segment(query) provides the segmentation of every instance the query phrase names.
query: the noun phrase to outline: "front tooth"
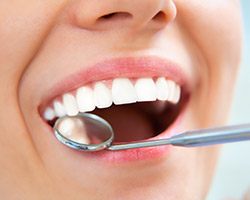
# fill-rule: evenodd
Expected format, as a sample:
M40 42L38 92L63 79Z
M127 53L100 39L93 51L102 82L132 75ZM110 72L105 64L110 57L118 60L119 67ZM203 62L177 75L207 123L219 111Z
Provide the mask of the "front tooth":
M72 94L66 93L68 94L64 94L63 97L63 104L65 108L66 112L66 114L70 116L74 116L78 114L79 110L78 112L78 108L77 103L75 98Z
M91 88L86 86L87 87L82 87L77 90L76 94L76 98L79 110L81 111L79 112L89 112L94 110L95 108L94 96L93 91Z
M169 88L167 80L163 77L161 77L156 80L157 99L163 101L164 101L168 100L169 94Z
M64 106L58 101L54 101L54 103L53 103L56 116L58 117L62 117L66 115L66 112Z
M166 81L168 82L169 88L169 94L168 101L172 102L173 103L175 96L175 89L176 85L175 82L174 82L171 80Z
M55 113L53 109L49 107L49 108L46 109L44 113L44 118L47 120L51 120L55 117Z
M111 106L112 104L112 95L110 90L105 84L101 82L97 82L96 84L95 82L94 89L94 95L95 105L99 108L106 108Z
M114 104L118 105L125 104L133 103L137 101L137 96L136 91L131 81L127 78L117 78L113 80L112 87L112 97Z
M175 104L179 102L181 97L181 90L180 86L176 84L175 86L175 90L174 95L172 102Z
M138 99L139 102L148 101L155 101L156 99L156 86L152 78L141 78L137 80L135 84L135 87Z

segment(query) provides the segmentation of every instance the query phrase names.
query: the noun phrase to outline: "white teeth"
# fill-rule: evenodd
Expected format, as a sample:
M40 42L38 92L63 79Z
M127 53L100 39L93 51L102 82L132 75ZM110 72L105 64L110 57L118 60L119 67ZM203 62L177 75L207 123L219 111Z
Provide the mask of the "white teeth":
M126 104L133 103L137 101L137 96L136 91L131 81L127 78L117 78L113 80L112 87L112 97L114 104L118 105L122 104Z
M163 77L161 77L157 79L156 82L157 98L159 100L164 101L168 100L169 94L169 88L167 80Z
M181 95L181 89L179 85L175 84L175 94L172 102L175 104L176 104L180 101Z
M82 87L78 89L76 93L76 98L79 110L81 111L79 112L89 112L94 110L95 108L94 97L93 90L89 87Z
M66 115L66 112L64 106L58 101L54 101L53 105L54 105L55 114L57 117L61 117Z
M170 80L166 81L168 82L169 88L169 96L168 101L172 102L173 104L175 97L175 90L176 86L175 82L174 82Z
M138 102L151 101L155 101L156 99L156 86L152 78L140 78L136 81L135 86L136 91L138 98Z
M68 94L64 94L63 97L63 102L66 112L67 115L72 116L77 115L79 111L78 110L77 103L75 98L72 94L66 93Z
M89 112L93 111L96 107L101 109L110 107L113 103L116 105L128 104L138 102L143 102L160 100L161 101L167 101L176 104L180 101L181 95L181 87L172 80L168 80L164 77L158 77L154 83L154 79L149 77L147 78L139 78L135 80L135 84L128 78L115 78L112 82L112 87L111 89L102 81L94 83L92 89L92 86L84 86L77 89L75 93L75 96L70 93L67 93L62 96L62 102L55 100L53 103L53 108L48 107L43 114L46 120L51 120L57 117L62 117L66 115L70 116L74 116L78 114L78 112Z
M112 104L112 95L110 90L105 84L101 82L97 82L96 84L95 82L94 89L94 95L95 105L99 108L106 108L111 106Z
M55 113L53 109L49 107L49 108L46 109L44 113L44 118L47 120L51 120L55 117Z

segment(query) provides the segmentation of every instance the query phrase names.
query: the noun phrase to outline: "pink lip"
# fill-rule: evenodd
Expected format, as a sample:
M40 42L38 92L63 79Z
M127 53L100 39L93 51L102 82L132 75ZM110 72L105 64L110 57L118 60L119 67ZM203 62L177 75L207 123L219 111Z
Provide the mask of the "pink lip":
M163 76L175 81L177 83L187 92L191 91L190 79L178 65L170 61L158 57L154 57L141 57L137 58L133 57L121 58L117 58L100 62L92 66L86 67L68 76L63 80L60 81L48 91L49 96L44 97L43 101L40 106L39 111L43 110L46 105L56 97L62 94L73 90L85 84L97 81L111 79L118 77L156 77ZM106 151L87 153L81 152L83 155L92 159L102 160L108 163L120 163L156 159L162 157L170 152L171 147L169 144L168 146L164 146L117 151L113 151L105 150ZM175 122L169 128L155 138L149 138L154 139L166 138L173 134L183 131L182 123L182 119L186 109L184 107ZM52 128L46 123L50 131L53 132Z
M48 96L44 96L40 105L39 108L40 111L44 110L45 106L49 104L52 100L64 93L71 91L84 85L96 81L112 79L118 77L126 77L130 78L143 77L157 77L162 76L167 77L180 85L185 88L185 91L191 91L190 79L187 75L179 65L169 60L154 56L149 56L147 57L134 57L118 58L107 60L102 61L90 66L82 68L78 71L73 73L57 83L47 92Z

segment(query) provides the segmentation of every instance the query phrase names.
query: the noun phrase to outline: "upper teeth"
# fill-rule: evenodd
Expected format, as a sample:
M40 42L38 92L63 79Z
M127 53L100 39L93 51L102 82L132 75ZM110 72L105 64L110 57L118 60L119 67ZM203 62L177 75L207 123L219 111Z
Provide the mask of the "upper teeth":
M103 81L94 83L92 87L90 86L84 86L77 89L75 95L68 93L62 95L62 102L54 100L53 104L53 108L51 107L46 108L44 114L44 118L47 120L51 120L56 117L61 117L66 115L73 116L78 114L78 112L88 112L93 111L95 107L100 108L105 108L110 107L113 103L117 105L133 103L138 102L153 101L158 100L164 101L168 101L175 104L179 102L181 94L181 90L179 85L174 82L163 77L158 77L155 82L152 78L139 78L134 82L128 78L116 78L112 81L112 85L110 89Z
M118 78L113 80L112 89L112 97L114 104L118 105L123 104L133 103L137 101L138 98L137 97L136 89L135 88L131 81L127 78Z

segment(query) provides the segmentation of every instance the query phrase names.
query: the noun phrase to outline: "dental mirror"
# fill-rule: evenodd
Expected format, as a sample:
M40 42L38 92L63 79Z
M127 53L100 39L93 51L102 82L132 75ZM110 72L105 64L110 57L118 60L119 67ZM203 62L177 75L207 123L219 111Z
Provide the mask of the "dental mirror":
M105 149L112 150L112 151L138 148L153 147L153 146L170 145L186 147L197 147L227 143L243 141L250 140L250 124L237 125L213 128L208 129L204 129L189 131L164 139L124 143L116 144L112 144L114 137L114 133L112 128L110 124L102 118L96 115L87 113L81 113L76 116L66 116L58 119L54 126L55 135L58 140L64 144L74 149L85 151L97 151Z
M76 116L67 116L59 118L56 122L54 126L55 135L58 140L64 144L74 149L88 151L96 151L104 149L111 145L113 140L114 136L113 130L109 123L100 117L96 115L87 113L81 113Z

